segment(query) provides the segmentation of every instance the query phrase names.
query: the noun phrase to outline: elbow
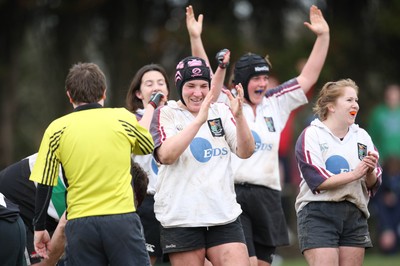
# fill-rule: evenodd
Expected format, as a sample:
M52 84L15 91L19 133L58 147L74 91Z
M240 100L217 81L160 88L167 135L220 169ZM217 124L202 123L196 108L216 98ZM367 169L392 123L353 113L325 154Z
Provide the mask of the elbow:
M173 160L169 158L162 158L164 159L160 159L158 160L160 164L165 165L173 165L171 164L175 163L176 160Z
M237 154L236 154L239 158L244 159L250 158L254 152L255 150L255 145L253 141L252 144L253 145L247 145L249 146L245 148L247 149L244 149L238 150Z
M171 165L175 163L177 159L177 157L176 157L171 154L166 154L158 152L158 149L155 154L154 152L155 156L156 154L155 158L160 164L165 165Z
M238 155L238 157L242 159L246 159L250 158L253 153L246 153Z

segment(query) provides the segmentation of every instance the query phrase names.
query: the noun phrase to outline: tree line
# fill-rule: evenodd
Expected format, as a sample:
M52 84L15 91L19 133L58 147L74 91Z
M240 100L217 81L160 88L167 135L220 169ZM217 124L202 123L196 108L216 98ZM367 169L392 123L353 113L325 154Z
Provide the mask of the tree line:
M381 100L384 84L391 82L400 82L398 76L400 53L397 48L400 36L400 1L358 0L349 1L343 0L281 0L277 1L247 0L214 1L210 0L187 1L183 0L78 0L1 0L0 7L0 169L37 151L45 128L54 119L72 111L64 92L65 77L71 65L77 62L91 61L99 64L106 73L108 84L107 106L123 106L129 83L137 69L147 63L159 63L166 68L173 82L174 69L177 62L190 54L190 46L185 23L185 7L189 4L193 5L196 15L201 13L205 15L202 37L213 67L217 67L212 57L223 47L231 50L231 63L248 51L260 54L268 54L273 66L272 74L282 82L298 74L296 64L308 56L315 38L302 24L307 20L310 4L315 4L322 9L331 31L331 42L328 58L316 88L320 87L326 81L350 77L360 85L360 98L361 112L358 123L367 123L369 110ZM177 96L172 85L172 99Z

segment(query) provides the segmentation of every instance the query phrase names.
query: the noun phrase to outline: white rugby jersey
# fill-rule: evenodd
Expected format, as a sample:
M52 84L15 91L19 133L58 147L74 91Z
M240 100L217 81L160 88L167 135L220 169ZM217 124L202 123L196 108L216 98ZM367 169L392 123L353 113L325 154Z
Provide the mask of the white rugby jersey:
M374 195L381 183L381 178L382 170L380 166L375 169L378 180L375 185L371 190L367 189L364 177L335 189L322 191L317 191L316 188L327 179L334 175L344 172L353 171L360 161L367 155L368 151L377 151L368 133L356 124L351 125L348 132L342 141L333 135L329 129L319 119L315 119L302 133L297 140L295 151L299 169L301 176L300 191L297 197L295 205L296 211L299 212L307 203L315 201L331 201L338 202L346 200L356 205L365 215L368 218L370 214L367 207L370 196Z
M241 213L240 205L236 202L236 198L230 164L231 153L236 151L236 127L234 118L228 106L223 103L215 103L210 106L207 122L203 124L189 146L173 165L163 165L159 166L158 179L154 207L157 218L164 227L194 227L220 225L234 221ZM179 107L176 101L169 101L167 105L159 108L154 116L151 127L151 131L155 145L155 149L161 145L166 139L177 134L196 118L188 111Z
M234 155L232 157L232 165L235 183L247 183L257 185L265 186L275 190L281 190L278 152L281 133L285 126L291 112L298 107L307 103L307 98L296 79L292 79L271 90L268 90L261 104L256 107L256 116L254 116L253 110L250 105L243 103L243 111L254 138L256 145L255 153L249 159L241 159Z

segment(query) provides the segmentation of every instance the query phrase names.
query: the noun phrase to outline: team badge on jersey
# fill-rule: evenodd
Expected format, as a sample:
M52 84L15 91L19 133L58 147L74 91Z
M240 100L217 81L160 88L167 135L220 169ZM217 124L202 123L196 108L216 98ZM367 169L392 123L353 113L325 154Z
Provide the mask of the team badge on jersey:
M364 157L367 156L367 146L363 144L359 143L357 143L358 149L358 158L361 160L363 160Z
M208 125L213 136L214 137L220 137L224 136L224 130L222 126L222 122L220 118L215 118L217 119L208 120Z
M264 117L266 124L268 128L269 132L276 132L273 119L272 117Z

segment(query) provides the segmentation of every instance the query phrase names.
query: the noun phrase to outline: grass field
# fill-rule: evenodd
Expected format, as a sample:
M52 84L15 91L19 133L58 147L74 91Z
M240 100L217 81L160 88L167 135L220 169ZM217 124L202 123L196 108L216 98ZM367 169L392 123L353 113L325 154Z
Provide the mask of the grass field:
M400 266L400 253L394 256L387 256L377 253L369 254L367 253L365 257L363 266ZM307 266L307 264L304 258L303 257L300 257L296 258L283 258L283 259L280 263L276 261L278 263L273 263L273 266ZM168 266L171 264L167 263L158 263L155 265L160 266Z
M363 266L400 266L400 253L396 256L386 256L379 254L367 254L365 257L364 261ZM278 265L280 266L307 266L307 264L304 258L293 258L289 259L284 259L281 264Z
M376 219L372 216L369 220L369 225L372 242L374 245L374 247L366 250L366 253L364 261L363 266L400 266L400 252L394 255L385 255L379 252L377 245L377 238ZM291 235L294 237L294 241L292 245L287 247L281 247L277 249L277 254L279 254L283 261L275 260L272 266L308 266L304 258L299 251L298 246L296 242L297 238L295 234ZM165 262L160 262L155 265L160 266L170 266L170 264ZM296 227L295 223L291 225L292 231L293 233ZM292 221L295 221L295 217L292 217ZM294 204L294 200L292 199L292 204Z

